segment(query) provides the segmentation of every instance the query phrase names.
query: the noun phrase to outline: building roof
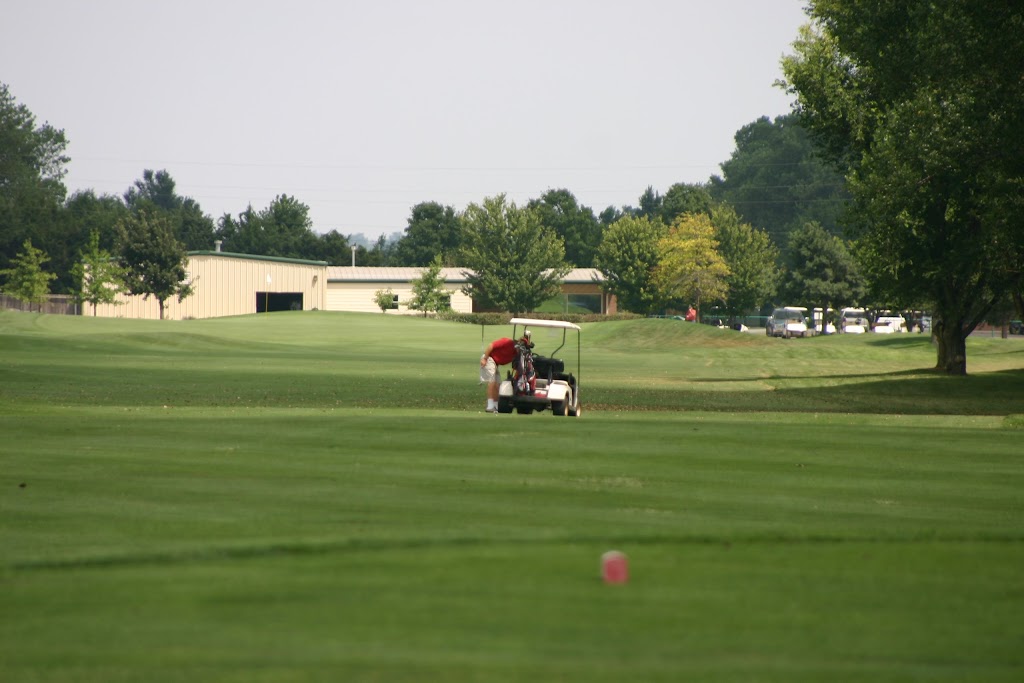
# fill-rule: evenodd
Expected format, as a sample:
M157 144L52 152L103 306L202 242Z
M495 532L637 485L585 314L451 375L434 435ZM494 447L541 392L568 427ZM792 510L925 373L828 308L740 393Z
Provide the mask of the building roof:
M576 284L587 283L600 282L604 281L604 277L600 270L593 268L574 268L564 277L564 282Z
M372 282L389 283L408 282L421 277L427 267L373 267L329 266L327 270L327 282ZM440 276L445 282L466 283L465 268L441 268Z
M422 276L427 267L375 267L327 266L327 282L359 282L390 283L409 282ZM567 283L589 283L603 281L603 276L599 270L591 268L572 269L563 280ZM441 268L440 277L447 283L463 283L467 281L466 273L472 273L468 269L457 267Z
M196 251L188 251L186 255L193 256L208 256L226 258L267 261L305 265L327 266L327 261L321 261L280 257L257 255L218 251L210 251L198 250Z

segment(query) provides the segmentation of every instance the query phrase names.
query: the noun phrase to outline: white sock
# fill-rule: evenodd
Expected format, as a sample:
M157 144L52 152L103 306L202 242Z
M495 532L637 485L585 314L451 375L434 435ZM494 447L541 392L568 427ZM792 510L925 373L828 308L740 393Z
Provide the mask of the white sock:
M496 410L497 408L497 401L496 401L492 399L488 399L487 402L487 409L490 410Z

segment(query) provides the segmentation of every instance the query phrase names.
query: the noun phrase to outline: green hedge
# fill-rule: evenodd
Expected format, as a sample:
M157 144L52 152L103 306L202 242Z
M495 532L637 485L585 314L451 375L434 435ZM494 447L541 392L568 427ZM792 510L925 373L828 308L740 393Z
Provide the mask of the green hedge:
M578 324L583 323L638 319L645 316L629 313L620 313L611 315L593 314L568 314L532 313L515 316L506 312L466 313L447 312L436 315L438 319L460 322L478 325L508 325L512 317L525 317L544 320L562 320Z

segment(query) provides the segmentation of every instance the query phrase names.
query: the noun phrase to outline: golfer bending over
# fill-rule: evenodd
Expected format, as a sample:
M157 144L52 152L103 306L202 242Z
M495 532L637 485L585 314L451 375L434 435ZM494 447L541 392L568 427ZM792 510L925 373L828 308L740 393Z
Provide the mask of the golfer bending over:
M517 353L514 340L509 338L500 338L489 344L485 350L480 360L480 381L487 384L487 403L486 412L493 413L498 412L498 404L500 377L498 370L498 366L510 364L515 360ZM525 331L521 341L529 346L531 337L530 331Z

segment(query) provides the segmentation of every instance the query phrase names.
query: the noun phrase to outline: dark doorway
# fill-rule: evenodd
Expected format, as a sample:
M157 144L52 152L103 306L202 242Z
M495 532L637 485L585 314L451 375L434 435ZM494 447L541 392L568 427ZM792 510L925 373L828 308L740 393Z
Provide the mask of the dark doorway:
M256 313L296 310L303 310L303 293L260 292L256 292Z

